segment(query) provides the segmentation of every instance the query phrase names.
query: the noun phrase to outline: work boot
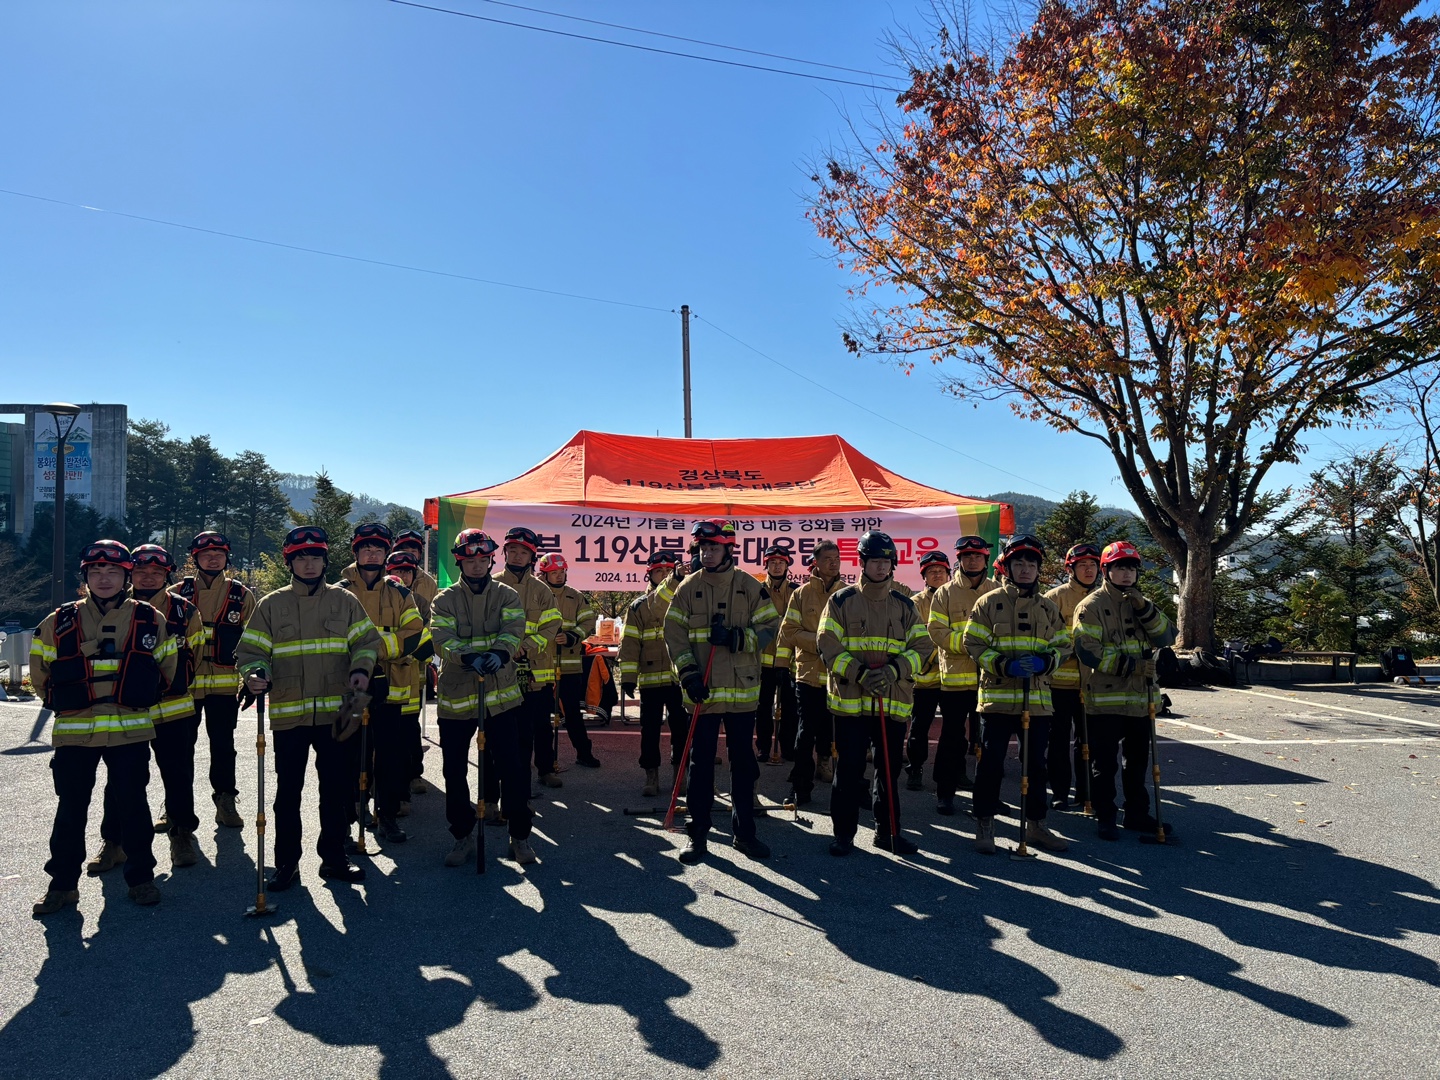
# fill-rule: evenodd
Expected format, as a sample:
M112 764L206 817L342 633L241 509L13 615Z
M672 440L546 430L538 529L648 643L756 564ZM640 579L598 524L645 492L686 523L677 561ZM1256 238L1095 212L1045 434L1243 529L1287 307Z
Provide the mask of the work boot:
M266 884L266 892L275 892L286 891L292 886L300 883L300 876L298 865L293 864L278 865L272 872Z
M365 880L366 872L363 868L351 862L347 858L339 862L329 863L322 862L319 871L321 878L328 880L335 880L355 884Z
M169 837L172 867L189 867L197 864L198 858L194 845L194 838L192 833L178 831Z
M392 843L403 843L409 838L393 817L380 817L377 830L378 834L386 841Z
M444 865L448 867L457 867L462 866L469 862L474 855L475 847L474 840L468 835L455 841L451 849L444 857Z
M1098 823L1097 834L1099 839L1107 841L1118 841L1120 838L1120 833L1114 821L1101 821Z
M424 780L420 777L412 778L409 784L409 792L413 795L419 795L427 793L427 786Z
M831 856L842 857L850 855L854 850L854 845L853 838L841 838L837 837L830 842L828 849Z
M554 771L540 776L540 783L545 786L554 789L562 788L563 783L560 777Z
M577 764L586 768L601 768L601 761L592 752L587 752L586 754L577 757Z
M769 858L771 854L771 848L757 837L751 837L747 839L743 839L737 836L732 839L732 847L741 853L754 860L764 860Z
M954 799L954 794L937 795L937 804L936 809L937 813L943 816L953 816L955 812Z
M802 792L797 789L793 789L786 796L786 805L791 805L798 807L810 804L812 801L812 794L808 791Z
M1144 813L1126 812L1123 821L1123 828L1128 831L1134 831L1153 834L1157 831L1157 823L1153 815L1148 810ZM1167 822L1164 826L1164 832L1167 837L1172 833L1171 827Z
M678 794L682 797L688 794L688 770L682 772L677 769L672 769L671 783L672 781L672 790L675 790L675 784L678 778Z
M216 807L215 822L221 826L231 828L243 828L244 822L236 809L235 795L227 793L216 793L214 797Z
M411 815L411 803L407 800L401 800L398 805L396 814L396 818L407 817Z
M645 771L645 783L642 791L642 795L648 797L653 797L658 796L659 791L658 768L647 768Z
M156 835L163 834L170 832L170 823L168 817L168 808L164 808L159 818L153 822L153 830Z
M52 888L38 900L34 904L32 908L32 916L37 918L57 912L66 907L78 904L78 889L64 890L57 890Z
M509 853L512 860L521 865L527 865L536 863L538 859L528 839L518 839L512 837L509 842Z
M957 781L957 789L961 791L973 792L974 788L974 778L962 769L961 775Z
M902 833L898 833L892 837L887 827L876 827L873 843L876 848L899 855L911 855L918 852L918 847Z
M125 862L127 857L121 844L108 841L102 841L102 848L99 854L87 863L86 869L88 876L97 876L104 873Z
M912 791L919 791L924 790L923 773L923 766L907 766L907 776L906 789Z
M817 764L815 776L817 782L824 783L832 783L834 775L833 757L827 755L826 757L820 759Z
M1049 852L1062 852L1068 850L1068 842L1061 837L1051 831L1043 820L1029 819L1026 823L1026 829L1025 836L1027 845L1038 847Z
M502 815L498 803L489 803L486 808L484 821L487 826L502 826L508 824L507 819Z
M136 904L140 906L152 906L161 902L161 894L155 883L151 881L132 886L128 890L128 896Z
M1065 812L1071 809L1071 802L1067 796L1062 795L1052 798L1050 805L1050 809L1059 812Z
M679 859L683 864L692 865L701 862L708 853L708 843L704 837L691 836L687 839L687 844L680 854Z
M994 817L982 817L976 819L976 833L973 843L974 850L978 853L986 855L993 855L996 851L994 836Z

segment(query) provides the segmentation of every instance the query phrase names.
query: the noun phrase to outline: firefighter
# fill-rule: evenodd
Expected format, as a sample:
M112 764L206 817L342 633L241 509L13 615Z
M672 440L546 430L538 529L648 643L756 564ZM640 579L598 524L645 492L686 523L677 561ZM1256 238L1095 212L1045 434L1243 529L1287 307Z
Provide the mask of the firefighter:
M409 751L408 790L410 795L423 794L428 790L423 780L424 734L421 722L433 652L433 644L429 630L433 594L429 600L414 588L417 582L423 582L420 558L413 550L395 548L386 558L385 573L399 584L410 590L425 629L415 653L395 663L396 678L405 678L408 684L406 697L401 707L401 722L404 743ZM399 816L408 816L410 809L409 800L401 799Z
M529 528L517 527L507 531L503 543L504 571L495 579L517 590L526 612L526 632L516 659L518 676L524 699L522 707L529 726L525 744L527 761L532 753L541 784L554 789L563 786L558 774L555 731L551 723L555 675L555 639L562 623L551 590L534 576L532 569L539 547L539 537ZM486 801L493 804L499 789L491 781L488 765L486 775Z
M415 562L408 575L404 572L407 564L399 566L401 580L413 593L423 621L429 626L431 609L439 588L436 578L429 572L425 562L425 537L419 530L405 530L396 535L392 555L412 555ZM420 720L426 693L433 691L435 669L431 663L417 654L421 679L421 695L412 704L413 711L405 711L406 723L414 749L413 764L409 787L410 794L423 794L428 790L423 780L423 757L427 750Z
M690 865L705 858L714 794L714 767L720 727L723 722L730 757L733 847L752 859L767 859L771 850L756 836L753 803L755 782L760 772L754 754L754 719L759 696L760 655L778 631L778 616L764 586L735 565L735 529L729 521L698 521L691 534L699 542L701 570L684 578L666 614L664 639L689 709L700 706L691 738L688 786L689 840L679 859Z
M1115 776L1118 757L1121 762L1125 829L1154 834L1156 826L1145 784L1145 766L1151 738L1149 710L1156 696L1153 650L1173 644L1177 634L1164 612L1141 592L1136 584L1143 565L1137 548L1124 540L1106 545L1099 559L1103 583L1078 604L1073 617L1076 653L1089 670L1085 685L1085 707L1092 755L1091 796L1101 839L1118 840Z
M412 702L414 655L421 645L425 627L411 590L388 577L384 563L391 551L392 533L383 523L371 522L357 526L352 536L351 549L355 561L344 569L338 584L359 600L383 644L370 680L370 732L364 751L370 760L359 762L359 769L374 778L376 832L390 843L404 843L408 836L395 819L407 794L413 768L414 746L401 713Z
M781 644L778 637L763 653L759 701L757 709L756 734L759 762L779 765L782 760L793 760L797 723L797 709L791 674L792 651ZM790 600L798 586L788 576L794 558L787 548L772 544L763 553L765 576L762 580L783 623ZM779 704L780 720L777 732L774 715L777 699Z
M1051 676L1052 714L1047 758L1052 810L1063 811L1071 807L1072 760L1075 788L1073 801L1083 805L1088 791L1088 767L1083 760L1082 725L1082 686L1086 676L1077 654L1067 659ZM1056 604L1067 624L1073 628L1073 616L1078 605L1096 586L1099 577L1101 549L1083 541L1069 548L1065 557L1068 581L1046 592L1045 596Z
M975 604L963 632L963 644L981 673L977 706L982 717L983 742L974 787L974 812L977 823L975 850L983 854L994 854L994 816L999 811L1005 759L1011 738L1022 735L1021 712L1029 712L1029 790L1021 809L1027 843L1051 852L1065 851L1069 845L1046 826L1045 761L1051 705L1049 677L1072 652L1071 633L1056 604L1038 593L1039 576L1045 553L1042 543L1028 534L1010 539L997 562L1005 581L982 596Z
M665 616L679 582L673 574L680 561L678 552L662 549L650 553L647 562L649 589L629 605L624 623L624 631L618 654L622 694L627 698L639 696L641 733L639 765L646 774L642 794L653 797L659 794L660 739L662 725L668 717L670 734L671 788L679 781L681 794L685 794L684 777L677 775L687 728L687 717L665 643Z
M176 679L179 641L169 635L165 619L153 606L126 595L134 560L127 546L111 539L89 544L80 558L80 574L87 590L84 600L64 604L43 620L31 644L30 671L35 692L53 713L51 775L59 802L50 838L49 887L32 909L37 918L78 903L78 880L83 861L88 810L99 764L104 760L121 844L111 853L112 865L123 863L130 898L140 906L157 904L162 897L154 883L153 830L146 798L151 742L155 735L152 711Z
M907 790L923 790L923 767L929 756L929 734L941 701L941 676L939 666L939 650L933 647L914 679L914 698L909 736L906 744ZM912 596L918 618L928 634L929 615L937 590L950 580L950 560L944 551L928 551L919 561L925 588Z
M220 532L208 530L194 536L188 550L197 573L185 577L171 589L199 609L206 636L205 646L198 658L192 688L197 713L203 717L210 751L209 777L216 809L215 822L225 827L240 828L245 824L234 806L238 791L235 774L236 754L234 735L238 719L238 693L241 681L235 665L235 651L244 628L256 608L255 594L237 579L227 576L231 552L230 541Z
M598 768L602 764L594 755L581 710L585 689L584 641L595 633L597 615L584 595L567 585L568 565L561 553L546 553L536 563L536 572L551 589L553 606L560 616L561 624L555 638L557 677L553 685L553 699L577 755L577 763L588 768Z
M200 724L191 690L196 658L204 646L204 627L197 608L176 594L166 591L177 568L172 556L161 545L145 544L132 550L131 594L134 599L152 604L166 621L167 635L177 641L177 669L161 701L151 711L156 734L151 746L163 785L165 813L153 826L155 834L168 834L172 867L190 867L197 863L194 835L200 824L194 805L194 753ZM113 786L107 780L101 829L102 840L120 845L118 808L112 805ZM97 862L105 863L104 852Z
M937 788L937 813L948 816L954 814L955 791L972 787L966 769L966 750L978 755L981 739L981 719L978 710L978 671L963 642L964 629L977 600L999 586L988 574L992 547L985 538L973 534L960 536L956 542L956 568L951 580L943 584L932 599L926 630L938 649L941 680L940 708L942 721L933 774Z
M317 842L321 878L356 883L364 880L366 871L349 860L345 847L353 809L355 765L359 741L336 727L337 714L350 703L365 701L352 695L366 695L384 644L361 603L348 589L325 583L330 541L324 528L303 525L288 532L281 550L292 577L289 585L263 596L246 626L234 657L249 694L268 693L277 787L273 805L275 817L275 867L267 889L280 892L300 882L299 864L302 848L301 797L312 748L319 785L320 832Z
M509 855L521 865L537 861L529 840L531 832L528 725L515 660L526 634L527 618L521 597L514 589L491 576L497 543L480 529L462 529L451 549L461 578L436 596L430 629L441 664L437 697L447 819L454 843L443 862L450 867L466 865L474 851L472 834L476 826L476 810L469 797L468 768L470 747L481 725L484 731L485 787L490 787L492 775L499 792L510 838Z
M794 762L789 777L792 788L786 800L798 806L810 803L815 782L830 783L833 779L833 719L828 708L827 688L828 673L817 649L817 636L825 605L833 592L844 585L840 572L840 553L836 542L825 540L816 544L812 554L810 578L790 597L777 648L787 650L792 659L798 719Z
M429 614L435 598L439 591L436 579L424 565L425 547L423 534L417 530L407 530L396 534L391 554L403 552L413 553L415 561L412 579L407 585L415 596L418 609L428 624Z
M829 848L831 855L844 856L852 852L864 786L867 751L874 747L875 779L868 801L875 817L874 846L898 854L914 854L917 846L899 832L899 808L896 784L900 772L906 727L912 711L915 678L935 650L912 600L891 586L899 552L888 534L869 530L858 541L861 581L831 594L820 622L817 649L828 670L828 708L834 720L838 759L830 805L834 837Z

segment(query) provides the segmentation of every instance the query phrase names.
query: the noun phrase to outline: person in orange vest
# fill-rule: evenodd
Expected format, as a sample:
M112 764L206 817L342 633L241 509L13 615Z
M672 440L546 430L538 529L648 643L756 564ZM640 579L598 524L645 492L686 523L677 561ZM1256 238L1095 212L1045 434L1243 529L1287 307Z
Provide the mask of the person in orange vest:
M583 594L567 585L568 565L561 553L551 552L541 556L536 565L536 573L551 589L555 608L562 621L555 639L556 677L554 698L579 764L588 768L598 768L601 764L594 754L581 709L585 688L584 659L584 641L596 632L597 615Z
M30 675L36 693L53 713L51 772L59 803L50 837L49 888L31 910L39 918L78 903L78 881L83 861L88 810L99 764L105 762L123 843L116 862L122 862L131 900L141 905L155 905L162 897L154 883L153 830L145 793L149 774L150 744L155 734L152 712L174 680L178 662L178 641L169 635L164 617L150 604L130 598L126 589L135 563L128 548L116 540L100 540L85 548L79 566L87 592L84 600L65 604L43 620L31 644Z
M756 736L758 759L762 764L779 764L784 760L793 760L796 734L798 723L796 702L791 674L792 652L788 646L781 646L778 636L762 654L760 693L756 722ZM762 580L782 621L792 596L799 586L787 576L794 559L789 549L771 544L763 554L766 577ZM780 706L780 722L777 731L774 719L776 701ZM777 743L780 752L772 762L772 749Z

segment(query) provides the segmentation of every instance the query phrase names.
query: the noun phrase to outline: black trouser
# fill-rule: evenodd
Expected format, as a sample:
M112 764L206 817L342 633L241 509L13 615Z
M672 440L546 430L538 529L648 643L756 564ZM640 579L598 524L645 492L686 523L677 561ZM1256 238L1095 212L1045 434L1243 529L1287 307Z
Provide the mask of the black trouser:
M320 831L316 847L322 863L339 864L345 861L344 847L353 813L353 800L359 733L342 743L333 738L331 724L328 720L314 725L304 725L272 732L277 785L273 807L275 819L275 860L278 867L298 865L302 849L301 798L312 746L315 753L315 767L318 778Z
M209 779L213 794L239 796L236 784L236 763L235 732L238 720L239 704L234 693L208 694L195 702L197 711L203 715L210 751Z
M531 834L531 814L528 804L529 793L528 750L524 749L527 722L517 707L485 719L485 789L490 790L492 780L497 790L501 812L507 820L509 835L516 839L525 839ZM468 781L469 753L478 728L478 719L442 719L438 719L442 757L442 768L445 785L445 809L450 831L458 840L469 836L477 822L476 805L471 801ZM486 794L487 803L493 800Z
M928 715L920 729L912 723L911 737L907 749L907 758L913 766L922 766L928 753L928 737L935 706L924 699L935 693L942 720L936 751L934 774L938 796L944 798L953 797L959 787L967 782L965 759L967 747L967 723L976 716L977 690L955 690L923 691L916 688L915 717L919 719L923 705L928 705ZM978 742L978 719L975 719L975 736Z
M857 830L859 811L862 803L870 808L875 817L877 834L890 835L890 809L893 799L898 830L899 810L896 780L901 768L906 732L905 723L872 716L836 716L834 727L838 758L832 789L830 808L834 837L843 840L852 840ZM867 761L867 750L874 745L875 778L867 793L864 778ZM884 768L885 752L880 740L882 721L889 746L889 776Z
M760 681L760 691L756 716L756 741L760 760L768 760L772 752L772 745L777 735L774 714L775 703L778 698L781 713L778 728L778 739L782 758L793 759L797 725L797 706L789 669L762 666Z
M53 751L50 766L58 803L50 838L50 857L44 868L51 878L51 888L60 892L76 889L85 856L85 839L88 811L100 762L104 760L107 771L107 802L112 806L118 826L118 838L127 855L123 873L128 885L135 886L152 881L155 861L152 851L153 827L145 792L149 777L150 745L148 741L102 747L60 746Z
M517 753L527 777L527 785L516 785L524 800L529 800L528 772L535 732L535 727L528 712L526 700L523 696L520 704L498 715L509 719L506 726L513 726L515 731L514 742L518 748ZM487 718L487 739L484 754L484 800L491 805L502 805L501 777L504 766L495 756L495 751L488 736L490 722ZM547 707L544 734L547 745L551 745L552 731L549 724ZM548 701L549 692L547 687L545 694ZM502 735L502 742L507 740Z
M1000 791L1010 739L1021 737L1021 719L1019 715L988 713L983 716L983 751L977 770L974 793L974 813L977 818L992 818L1000 809ZM1024 805L1024 817L1029 820L1042 820L1046 817L1048 801L1043 780L1046 775L1046 755L1049 733L1049 716L1031 716L1029 734L1028 793Z
M673 767L679 764L690 716L684 708L680 688L672 684L667 686L639 688L641 736L639 766L644 769L657 768L661 765L660 745L662 726L668 716L670 733L670 762Z
M1150 748L1150 729L1148 716L1141 717L1088 714L1087 719L1092 761L1091 775L1093 808L1096 818L1102 823L1113 824L1116 819L1116 795L1115 774L1119 757L1126 814L1145 815L1149 813L1149 799L1145 781L1147 760Z
M817 752L822 759L831 755L834 738L834 723L828 708L826 687L817 687L796 681L795 690L798 712L798 727L795 745L795 759L789 778L795 791L805 796L813 792Z
M1087 796L1089 780L1082 757L1081 727L1083 712L1083 703L1080 690L1051 688L1053 707L1047 761L1049 787L1052 795L1058 799L1071 797L1072 775L1074 780L1076 801L1082 801Z
M937 687L931 688L916 686L913 691L914 699L909 731L905 747L906 761L913 771L920 769L929 758L929 736L934 717L940 704L941 690Z
M402 713L400 721L402 732L402 740L407 748L408 760L408 772L407 781L420 778L423 774L424 736L421 725L421 713Z
M413 754L406 727L401 718L399 704L379 700L385 689L383 685L376 691L376 700L370 705L368 731L352 737L358 742L363 733L368 760L363 764L368 773L369 790L375 801L375 813L380 818L393 819L398 811L400 802L407 797ZM357 771L356 799L359 792Z
M755 838L753 803L755 783L760 772L753 750L755 713L702 714L697 719L691 745L688 775L687 803L689 815L687 830L692 837L704 838L711 828L714 796L715 759L721 723L725 728L731 778L732 829L735 839L748 840Z
M587 758L593 755L592 745L585 724L581 708L585 690L585 675L578 673L561 673L556 686L559 708L568 737L579 758Z
M169 834L195 833L200 823L195 811L194 792L194 752L198 736L199 716L192 714L155 725L155 737L152 743L154 759L163 783L165 815L169 825ZM117 786L108 775L103 797L103 811L100 833L104 840L123 844Z
M553 685L547 684L527 691L520 707L530 726L531 748L537 773L542 776L556 771L556 732L551 720L555 702Z

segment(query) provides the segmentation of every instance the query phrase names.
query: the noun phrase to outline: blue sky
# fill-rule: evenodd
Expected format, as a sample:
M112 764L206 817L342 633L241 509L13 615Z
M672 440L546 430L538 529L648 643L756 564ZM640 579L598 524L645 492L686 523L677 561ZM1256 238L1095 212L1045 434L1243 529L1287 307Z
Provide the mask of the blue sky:
M1052 498L1082 486L1114 505L1130 505L1107 453L1092 441L1023 422L998 405L973 408L939 394L929 371L910 376L845 354L838 337L849 283L803 217L808 161L846 138L846 115L865 122L876 96L867 90L588 43L369 0L113 4L6 4L0 12L0 106L5 142L0 188L335 252L646 306L603 304L349 262L0 194L0 396L17 400L125 401L133 418L161 418L180 436L209 433L224 452L258 449L283 471L327 470L345 488L405 503L503 480L529 468L579 429L682 435L679 305L691 305L695 434L704 438L838 433L903 475L966 494L1019 490ZM910 2L696 2L532 0L538 7L859 68L887 71L885 32L922 27L922 4ZM981 460L968 460L840 400L724 337L715 326L871 409ZM444 5L490 16L689 49L468 0Z

